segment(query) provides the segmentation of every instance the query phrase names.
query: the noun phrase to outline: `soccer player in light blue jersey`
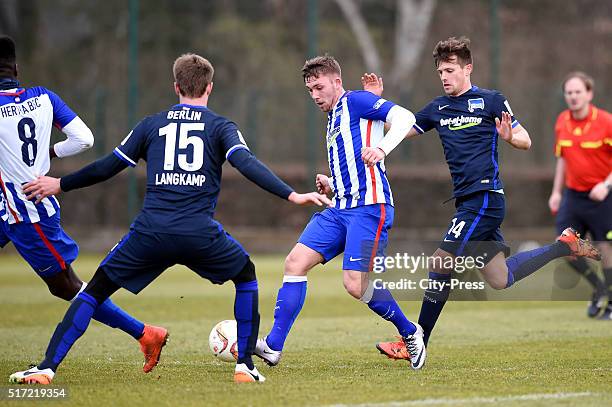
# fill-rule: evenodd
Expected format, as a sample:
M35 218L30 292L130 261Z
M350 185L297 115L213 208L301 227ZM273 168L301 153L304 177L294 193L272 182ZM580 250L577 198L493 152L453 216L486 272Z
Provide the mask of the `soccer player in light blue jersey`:
M326 138L330 177L318 173L316 182L319 192L333 193L332 207L314 215L285 261L283 284L278 293L274 316L274 326L266 337L258 340L255 353L270 365L278 364L288 334L304 303L307 284L307 273L315 266L329 261L343 252L343 281L348 294L363 302L378 315L394 324L411 355L412 369L421 369L426 359L422 327L409 321L387 289L375 288L368 278L375 257L383 255L394 216L393 198L383 160L368 169L361 157L362 148L378 145L388 153L402 140L414 123L414 115L404 108L366 91L347 91L343 88L340 65L333 57L325 55L308 60L302 68L303 81L312 99L327 116ZM384 134L385 123L391 126L388 133Z
M429 279L438 283L429 286L442 288L425 290L419 321L424 330L426 344L450 292L450 279L452 268L447 268L457 256L469 256L483 260L482 274L490 286L496 289L504 289L535 272L554 259L565 256L575 256L599 259L599 253L590 242L581 239L573 228L565 229L555 243L506 258L511 252L505 244L500 228L505 214L505 197L499 170L497 149L499 138L518 149L525 150L530 148L531 142L528 132L516 119L506 98L498 91L479 88L471 84L472 61L469 38L451 38L437 44L433 53L435 65L446 95L435 98L416 114L416 122L405 137L412 137L435 128L439 134L453 181L456 212L442 241L432 257ZM403 342L384 342L376 345L381 352L394 359L404 359L408 356ZM364 148L362 159L371 166L375 166L388 155L383 145ZM363 85L377 94L382 95L382 82L375 77L365 76Z

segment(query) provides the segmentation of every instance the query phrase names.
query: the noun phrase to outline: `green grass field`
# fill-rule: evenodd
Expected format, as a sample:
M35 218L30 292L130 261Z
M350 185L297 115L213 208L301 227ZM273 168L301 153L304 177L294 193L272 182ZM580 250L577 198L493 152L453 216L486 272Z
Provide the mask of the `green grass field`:
M229 405L354 405L403 406L440 405L463 406L479 405L596 406L612 405L612 324L585 318L585 302L452 302L447 305L430 345L427 364L422 371L413 372L405 362L387 360L374 347L375 341L393 338L394 328L344 292L337 262L310 273L307 301L288 340L281 365L271 369L256 359L257 366L269 381L262 384L237 385L232 382L233 365L216 360L208 350L208 334L214 323L224 319L232 319L233 285L214 286L179 266L169 270L137 297L122 290L113 297L117 304L144 321L170 328L171 340L164 352L160 365L149 375L141 373L142 360L137 343L123 333L93 322L86 334L79 340L58 372L54 385L68 387L68 401L49 401L47 405ZM0 252L0 346L0 376L7 380L10 374L40 360L52 332L67 308L66 304L50 295L43 284L20 258ZM281 283L282 257L256 257L260 289L261 333L270 329L276 292ZM83 255L74 265L80 276L89 279L101 258ZM420 303L403 302L402 307L411 319L417 319ZM20 406L25 402L9 402Z

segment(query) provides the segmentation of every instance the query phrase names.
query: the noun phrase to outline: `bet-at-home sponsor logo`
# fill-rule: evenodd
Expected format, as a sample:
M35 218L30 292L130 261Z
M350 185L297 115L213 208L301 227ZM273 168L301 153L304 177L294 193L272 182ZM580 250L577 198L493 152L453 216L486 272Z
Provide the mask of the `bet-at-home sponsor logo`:
M479 125L482 121L482 118L478 117L462 116L452 118L444 119L440 119L440 126L448 126L449 130L459 130Z

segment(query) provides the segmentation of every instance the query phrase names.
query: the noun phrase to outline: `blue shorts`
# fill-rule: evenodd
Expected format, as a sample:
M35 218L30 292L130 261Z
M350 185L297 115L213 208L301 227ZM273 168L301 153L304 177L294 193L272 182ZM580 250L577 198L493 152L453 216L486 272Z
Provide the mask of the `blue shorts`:
M592 240L601 242L612 241L612 193L609 193L606 199L601 202L594 201L589 198L589 192L582 192L569 189L565 189L562 200L556 219L556 223L558 234L568 227L572 227L576 230L584 237L588 231L590 233Z
M216 223L215 230L203 231L202 236L190 236L142 231L133 229L116 244L99 266L110 278L118 285L135 294L142 290L168 268L176 264L185 265L202 277L216 284L222 284L238 275L247 263L249 255L236 240L223 230L220 224Z
M344 251L343 270L351 270L367 272L371 269L374 256L383 256L388 240L388 232L392 227L394 215L394 207L387 204L375 204L346 209L328 208L321 212L315 213L299 238L298 242L320 253L326 263Z
M475 193L457 198L455 202L456 212L449 225L447 233L440 244L440 248L456 256L463 256L482 257L485 265L498 253L503 252L507 257L511 249L506 245L500 228L505 215L505 198L503 194L490 191L480 191Z
M28 223L22 222L14 224L8 224L8 222L0 222L0 247L4 246L10 241L24 259L40 277L47 277L58 273L65 269L77 258L79 249L74 240L64 232L60 224L60 215L57 213L36 223Z

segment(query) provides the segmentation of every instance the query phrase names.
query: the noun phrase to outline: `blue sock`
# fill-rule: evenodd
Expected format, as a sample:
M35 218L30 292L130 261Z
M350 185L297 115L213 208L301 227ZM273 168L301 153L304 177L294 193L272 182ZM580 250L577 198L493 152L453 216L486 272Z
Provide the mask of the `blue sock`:
M63 360L72 346L83 334L87 328L98 304L95 299L86 293L80 293L72 303L65 315L63 320L57 326L46 351L45 358L42 363L38 365L39 369L51 368L55 372L58 366Z
M445 274L441 273L429 272L429 277L430 283L429 288L425 290L418 322L423 329L424 333L424 341L427 346L430 335L441 313L450 293L450 284L451 274ZM432 282L434 282L438 285L433 286Z
M555 243L532 250L518 253L510 257L506 261L508 272L508 279L506 288L510 287L516 282L530 275L551 261L557 258L570 255L571 253L569 247L564 242L555 242Z
M92 318L112 328L118 328L130 335L137 340L142 337L144 330L144 324L130 315L113 303L110 299L106 299L96 310Z
M283 284L278 292L274 315L274 324L266 339L267 345L272 349L278 351L282 350L286 339L293 324L298 315L301 310L305 300L307 288L307 276L285 276L283 280Z
M109 298L99 305L93 315L93 319L106 325L113 328L118 328L127 333L137 340L142 337L144 330L144 324L140 321L134 318L116 305ZM83 292L87 286L87 283L83 282L83 285L75 297L71 302L75 300L81 292Z
M374 289L372 282L370 282L368 287L361 300L363 302L367 304L369 308L384 319L393 323L398 330L399 334L403 337L414 334L416 331L416 326L408 320L391 294L387 289Z
M258 288L257 279L249 282L238 283L235 285L236 291L234 307L234 313L237 324L237 336L238 358L237 363L245 363L249 369L253 369L254 365L252 360L252 356L254 352L259 328L260 316L258 312Z

